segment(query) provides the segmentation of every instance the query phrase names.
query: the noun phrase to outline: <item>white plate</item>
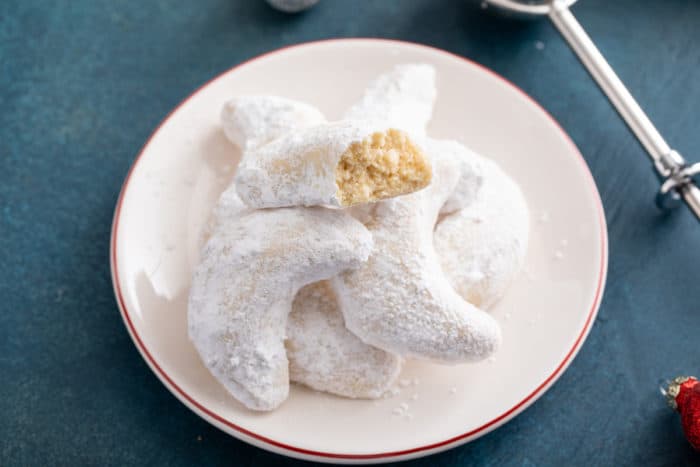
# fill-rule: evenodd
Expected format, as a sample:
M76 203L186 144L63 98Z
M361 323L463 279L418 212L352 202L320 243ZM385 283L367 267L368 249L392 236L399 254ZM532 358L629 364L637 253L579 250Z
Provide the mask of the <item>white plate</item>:
M232 435L257 446L294 457L335 462L374 462L414 458L468 442L500 426L530 405L561 375L581 346L597 313L607 271L607 235L601 202L590 172L576 147L554 120L528 96L495 73L460 57L425 46L384 40L334 40L291 47L256 58L213 79L178 106L152 135L135 162L123 186L114 217L111 250L112 274L116 296L126 326L143 357L169 390L198 415ZM333 119L359 96L368 82L378 74L404 62L427 62L437 67L438 98L429 134L457 139L501 164L522 186L532 213L531 242L524 272L493 312L503 327L503 344L496 357L478 364L447 366L410 362L400 378L411 381L397 396L377 401L348 400L293 386L289 399L277 411L264 414L248 411L227 394L203 366L186 333L186 305L190 276L196 261L199 231L217 197L232 174L238 155L220 131L218 119L221 103L230 96L246 94L276 94L311 102ZM391 411L405 401L412 418L393 415Z

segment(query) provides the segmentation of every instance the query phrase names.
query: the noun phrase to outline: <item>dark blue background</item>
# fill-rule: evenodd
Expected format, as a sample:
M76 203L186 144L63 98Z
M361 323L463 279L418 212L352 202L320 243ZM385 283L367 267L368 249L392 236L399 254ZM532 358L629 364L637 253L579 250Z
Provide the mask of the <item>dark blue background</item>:
M557 384L530 409L500 429L464 447L411 463L415 465L682 465L700 462L682 437L677 415L665 407L657 391L657 379L683 373L700 373L698 337L700 333L700 227L685 210L664 216L652 204L657 184L643 152L552 27L545 22L522 24L494 18L465 0L323 1L304 15L289 16L273 11L260 0L112 0L56 2L1 0L0 17L0 465L273 465L285 459L246 445L209 426L172 397L145 365L126 333L113 298L108 265L110 223L119 188L131 162L154 127L180 101L209 78L248 58L288 44L333 37L376 36L426 43L469 57L508 77L545 106L572 136L590 165L602 196L610 232L610 265L607 289L598 320L579 356ZM574 11L671 144L692 160L700 159L700 2L679 0L582 0Z

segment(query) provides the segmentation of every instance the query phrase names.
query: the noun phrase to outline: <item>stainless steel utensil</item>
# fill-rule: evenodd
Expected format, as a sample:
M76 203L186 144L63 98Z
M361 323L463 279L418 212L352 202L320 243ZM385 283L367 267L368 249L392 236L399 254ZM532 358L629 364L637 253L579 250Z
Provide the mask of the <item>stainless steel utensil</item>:
M650 157L661 184L656 200L660 207L666 209L678 206L683 201L700 221L700 163L688 164L682 156L670 147L613 70L569 9L577 0L487 0L488 5L522 16L540 17L548 16L579 58L645 149Z

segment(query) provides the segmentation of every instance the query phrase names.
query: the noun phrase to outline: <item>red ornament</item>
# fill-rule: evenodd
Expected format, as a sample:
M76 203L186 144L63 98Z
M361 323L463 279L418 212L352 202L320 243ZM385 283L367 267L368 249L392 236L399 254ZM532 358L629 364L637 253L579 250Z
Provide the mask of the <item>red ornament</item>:
M663 391L667 398L669 405L678 411L681 417L682 426L686 437L695 450L700 451L700 383L696 377L677 377Z

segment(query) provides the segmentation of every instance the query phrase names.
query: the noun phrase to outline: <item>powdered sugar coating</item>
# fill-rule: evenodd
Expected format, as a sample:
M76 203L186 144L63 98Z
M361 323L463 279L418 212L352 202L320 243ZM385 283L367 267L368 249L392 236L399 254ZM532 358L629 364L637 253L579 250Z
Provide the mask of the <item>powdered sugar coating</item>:
M303 102L276 96L239 96L229 100L222 106L221 119L224 132L228 139L245 152L263 145L294 129L304 128L317 125L325 122L325 118L319 110L312 106Z
M245 204L254 208L264 208L288 206L312 206L317 205L340 206L336 181L336 170L342 155L352 143L361 141L366 137L376 132L388 129L386 125L381 126L374 122L364 121L342 121L323 124L288 133L263 146L245 153L237 171L235 181L239 195Z
M351 120L373 119L384 122L393 128L397 128L405 131L415 138L420 138L425 135L427 124L431 117L436 94L435 81L435 69L431 65L423 64L403 64L395 66L392 70L377 77L368 87L359 101L346 111L344 118Z
M289 387L288 362L284 346L287 319L295 295L304 285L328 278L345 269L357 267L367 259L372 247L372 236L360 223L342 211L319 208L294 208L250 211L236 197L232 188L223 194L211 236L203 250L201 262L195 270L189 299L188 314L189 335L206 366L231 394L248 407L255 410L273 410L287 398Z
M484 175L480 161L480 157L460 143L452 140L430 140L431 154L439 153L441 156L457 162L459 168L460 178L453 191L440 210L440 214L448 214L460 210L475 201L482 187Z
M517 184L493 162L472 154L472 161L481 166L483 184L475 199L463 209L445 217L436 227L434 241L443 268L452 285L460 295L470 302L485 309L489 308L503 296L514 279L522 268L527 251L529 231L529 213L527 204Z
M332 280L347 327L368 344L402 355L450 363L482 359L494 352L500 342L500 327L491 316L462 299L449 284L433 246L433 230L440 208L450 196L460 179L459 162L433 151L429 143L426 149L433 162L433 181L428 188L412 194L375 203L373 211L366 213L368 220L365 224L373 235L375 247L368 261L357 269L341 273Z
M401 357L367 345L346 329L342 315L338 307L335 295L328 281L322 281L303 287L295 298L287 326L287 339L286 344L289 363L290 379L315 389L351 398L379 398L393 383L401 370Z
M400 357L367 345L346 329L334 294L326 280L304 286L295 296L287 324L287 331L285 344L289 363L289 377L291 381L303 384L317 390L352 398L378 398L390 387L400 371L402 362ZM230 216L253 211L243 204L232 183L221 195L203 235L204 240L211 236L211 232L219 228L222 222Z

